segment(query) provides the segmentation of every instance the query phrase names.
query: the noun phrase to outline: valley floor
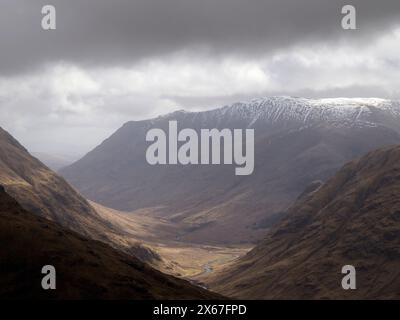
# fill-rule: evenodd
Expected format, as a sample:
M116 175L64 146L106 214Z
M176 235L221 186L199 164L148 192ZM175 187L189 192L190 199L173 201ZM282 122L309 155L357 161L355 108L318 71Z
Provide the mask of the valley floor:
M113 240L125 247L138 243L147 247L160 256L162 260L151 262L152 266L157 268L163 272L187 279L203 287L209 275L229 264L247 253L255 245L249 244L224 246L220 245L196 244L180 241L178 236L179 232L179 226L175 225L169 221L151 216L142 211L141 214L124 212L119 211L91 202L98 214L126 232L126 237Z
M161 270L163 271L178 276L188 278L188 279L202 282L205 278L216 270L246 254L251 248L247 246L237 247L223 247L209 246L195 245L187 243L173 245L172 244L156 247L155 248L165 260L170 261L172 266L171 269Z

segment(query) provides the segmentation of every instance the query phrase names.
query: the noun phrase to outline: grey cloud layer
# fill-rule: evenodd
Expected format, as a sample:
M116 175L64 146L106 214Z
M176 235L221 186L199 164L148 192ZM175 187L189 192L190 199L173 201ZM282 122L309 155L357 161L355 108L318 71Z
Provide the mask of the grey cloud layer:
M186 50L199 51L216 55L250 55L265 54L290 45L310 42L335 40L342 38L353 41L363 41L393 24L400 22L400 0L354 0L350 1L358 10L358 31L345 33L340 27L340 8L349 1L333 0L125 0L51 0L0 0L0 38L1 48L0 71L3 75L22 71L48 63L63 61L85 65L108 66L134 63L139 60ZM54 4L57 10L57 31L45 32L40 28L41 14L40 10L42 6L49 3Z
M347 1L329 0L65 0L0 0L0 126L8 130L32 151L81 154L91 149L127 121L152 117L178 109L202 110L265 95L294 95L312 97L358 96L392 98L400 98L400 0L353 0ZM349 2L357 7L358 31L341 30L341 7ZM57 31L43 31L41 27L41 7L47 4L55 4L57 11Z

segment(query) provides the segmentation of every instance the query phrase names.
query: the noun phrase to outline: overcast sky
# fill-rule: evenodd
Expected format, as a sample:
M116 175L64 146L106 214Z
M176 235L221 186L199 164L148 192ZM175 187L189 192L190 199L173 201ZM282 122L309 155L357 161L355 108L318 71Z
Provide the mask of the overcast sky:
M389 0L186 0L0 0L0 125L11 133L30 150L60 154L81 154L90 150L127 121L152 117L178 109L203 110L242 100L271 95L289 95L309 97L376 97L400 99L400 0ZM53 4L57 11L57 30L44 32L41 27L41 7L47 4ZM357 30L342 30L341 25L341 9L344 4L353 4L357 10Z

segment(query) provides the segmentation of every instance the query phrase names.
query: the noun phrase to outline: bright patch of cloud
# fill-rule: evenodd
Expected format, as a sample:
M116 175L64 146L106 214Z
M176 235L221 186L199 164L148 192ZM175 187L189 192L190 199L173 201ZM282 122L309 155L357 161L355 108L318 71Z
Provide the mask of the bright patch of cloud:
M149 60L128 67L84 68L73 65L60 63L48 66L40 72L4 78L0 78L0 125L6 128L32 150L39 151L60 152L66 149L81 153L92 148L127 121L152 117L178 109L188 108L184 102L193 99L203 103L190 108L197 110L212 108L229 101L234 97L250 98L272 94L330 96L349 88L358 88L360 91L348 90L353 96L360 92L368 96L399 97L400 77L400 29L396 29L364 46L352 46L347 43L339 46L329 46L325 44L315 44L308 47L300 46L276 53L255 58L226 56L222 57L200 56L193 52Z

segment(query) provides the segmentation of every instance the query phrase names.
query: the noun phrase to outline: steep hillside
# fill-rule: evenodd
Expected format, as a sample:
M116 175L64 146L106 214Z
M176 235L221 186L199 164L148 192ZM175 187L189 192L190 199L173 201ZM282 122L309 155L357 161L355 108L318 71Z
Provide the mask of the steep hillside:
M52 171L35 158L9 134L0 127L0 183L7 191L14 198L27 210L37 215L48 219L90 238L103 241L113 246L142 258L146 261L158 266L164 264L151 249L142 245L144 239L142 235L144 231L140 226L149 224L149 220L144 218L137 221L126 219L117 212L106 212L100 209L97 210L61 177ZM164 233L163 228L153 232ZM155 228L156 224L147 229ZM125 220L122 226L121 219Z
M92 229L92 224L97 224L107 227L107 223L101 219L95 211L86 200L82 197L59 176L46 167L38 160L30 155L25 148L18 143L15 139L0 127L0 184L4 186L8 193L18 200L24 208L34 213L77 231L83 234L89 235L96 231Z
M275 299L296 299L337 298L356 299L400 299L400 147L391 147L372 152L360 159L345 165L333 178L316 190L312 188L308 194L304 194L288 211L286 218L277 225L259 245L236 263L215 276L211 282L213 288L224 294L242 298ZM342 275L341 270L343 265L353 265L357 272L357 289L345 291L341 286Z
M282 97L274 97L255 100L205 112L188 112L180 111L150 120L128 122L114 134L80 160L61 171L62 175L89 199L119 210L129 211L144 208L153 215L165 218L179 226L179 237L182 241L220 243L237 243L260 240L271 226L282 218L282 214L310 182L317 180L325 180L346 162L375 148L400 143L400 106L398 102L378 99L330 99L316 100ZM153 127L167 130L169 120L177 120L179 129L192 128L198 131L203 128L255 129L255 170L251 176L235 176L233 165L150 166L146 161L145 155L148 144L145 140L146 132Z
M194 286L185 281L161 273L144 264L135 258L122 253L101 242L87 239L74 232L61 227L53 222L35 215L26 211L0 187L0 240L1 244L0 257L1 264L0 271L0 299L214 299L220 296ZM41 270L44 265L53 265L56 269L56 290L42 290L41 285L42 275Z

